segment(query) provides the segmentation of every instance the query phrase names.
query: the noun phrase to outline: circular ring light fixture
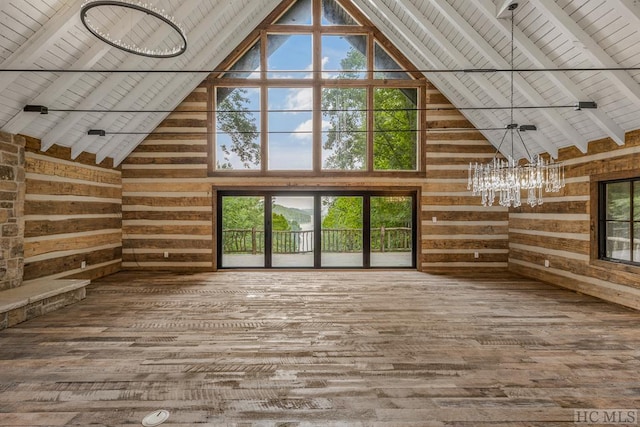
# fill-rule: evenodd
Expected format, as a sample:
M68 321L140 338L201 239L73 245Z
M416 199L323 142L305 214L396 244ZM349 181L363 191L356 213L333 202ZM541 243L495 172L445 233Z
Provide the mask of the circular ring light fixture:
M94 35L101 40L110 45L126 52L147 57L156 58L170 58L178 56L185 52L187 47L187 42L185 32L174 20L174 18L164 13L164 10L159 10L154 8L149 4L131 0L88 0L82 5L80 13L81 20L84 26ZM180 40L175 46L167 48L158 48L154 49L146 47L142 47L130 42L112 38L108 32L92 21L89 11L93 9L97 9L102 7L112 7L128 9L144 13L167 25L179 36Z

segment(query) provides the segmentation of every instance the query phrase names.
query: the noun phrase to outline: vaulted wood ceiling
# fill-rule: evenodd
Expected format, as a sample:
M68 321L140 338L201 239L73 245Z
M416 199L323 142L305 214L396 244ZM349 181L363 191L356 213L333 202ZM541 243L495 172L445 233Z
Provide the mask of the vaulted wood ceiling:
M45 150L54 144L71 147L74 158L83 152L95 153L98 162L110 156L118 165L169 113L139 113L140 110L171 110L202 81L206 73L161 73L148 70L213 70L281 1L272 0L148 0L168 10L186 29L189 45L186 53L173 59L151 59L122 52L95 38L81 24L79 13L83 0L3 0L0 4L0 70L143 70L147 72L0 72L0 130L41 138ZM529 152L557 155L557 149L573 145L585 152L588 141L608 137L623 145L625 132L640 127L640 0L521 0L516 11L514 69L583 69L628 67L620 71L530 71L514 73L514 105L519 106L566 106L562 108L515 109L514 122L537 125L538 131L525 133ZM508 0L352 0L355 4L417 67L425 71L425 75L457 107L509 107L511 85L510 72L440 72L444 70L479 69L510 69L511 50L511 20L498 17ZM509 109L467 109L462 112L478 128L501 128L510 122ZM155 47L164 40L169 28L115 26L114 32L136 31L136 37ZM53 111L45 115L22 111L26 104L44 105ZM579 101L595 101L599 108L576 111L570 107ZM504 131L484 130L485 136L497 147ZM87 135L89 128L123 133L104 136ZM516 147L516 156L525 156L524 150ZM114 113L109 110L129 110L134 112Z

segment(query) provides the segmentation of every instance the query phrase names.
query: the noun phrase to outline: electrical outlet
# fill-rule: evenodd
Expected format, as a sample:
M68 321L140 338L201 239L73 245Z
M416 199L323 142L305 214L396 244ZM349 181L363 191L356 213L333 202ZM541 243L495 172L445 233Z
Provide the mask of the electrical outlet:
M477 252L474 252L474 258L477 259L479 258L479 252L475 251Z
M166 258L169 258L169 252L167 251L165 251L163 255L165 259Z
M432 222L435 223L437 223L437 217L435 216L432 217Z
M550 263L548 259L545 259L544 264L544 265L547 269L550 265Z
M85 269L86 267L86 261L82 261L81 264L81 269Z

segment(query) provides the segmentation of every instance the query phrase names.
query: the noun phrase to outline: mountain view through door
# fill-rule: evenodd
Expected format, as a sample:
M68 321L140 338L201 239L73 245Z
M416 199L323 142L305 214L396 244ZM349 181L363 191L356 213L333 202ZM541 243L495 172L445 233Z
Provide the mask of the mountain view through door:
M269 267L330 268L415 267L415 194L339 193L316 193L294 194L280 192L249 195L238 193L222 193L219 197L218 267L223 268Z

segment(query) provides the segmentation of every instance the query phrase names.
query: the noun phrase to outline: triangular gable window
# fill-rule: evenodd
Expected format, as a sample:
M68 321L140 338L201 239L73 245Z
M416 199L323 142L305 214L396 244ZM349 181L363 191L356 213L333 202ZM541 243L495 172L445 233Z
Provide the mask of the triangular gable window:
M274 24L279 25L312 25L312 0L298 0L290 7L283 14Z
M240 170L268 175L280 171L299 171L309 174L322 175L325 171L364 172L394 171L417 172L422 170L420 148L422 144L426 80L378 30L347 0L289 0L282 3L258 29L243 42L244 50L228 58L219 68L227 71L210 79L214 110L212 114L212 172L225 173Z
M322 0L322 18L321 25L326 26L337 25L354 26L359 25L357 21L335 0Z
M389 53L376 41L374 44L374 64L375 78L386 79L408 80L412 78Z

